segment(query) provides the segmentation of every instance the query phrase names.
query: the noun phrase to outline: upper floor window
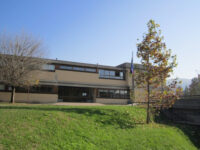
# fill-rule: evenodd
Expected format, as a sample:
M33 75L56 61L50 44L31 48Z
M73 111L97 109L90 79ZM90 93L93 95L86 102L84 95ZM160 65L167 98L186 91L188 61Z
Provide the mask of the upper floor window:
M42 67L43 70L54 71L55 71L55 65L49 64L44 64Z
M85 71L90 72L96 72L96 69L92 68L85 68Z
M60 69L71 70L72 70L72 66L60 66Z
M73 70L80 71L84 71L84 68L82 67L73 67Z
M76 71L89 72L94 72L95 74L96 70L95 68L90 68L82 67L74 66L60 65L59 68L65 70L72 70Z
M117 71L109 70L99 69L99 77L102 78L117 79L125 79L124 72L122 71Z

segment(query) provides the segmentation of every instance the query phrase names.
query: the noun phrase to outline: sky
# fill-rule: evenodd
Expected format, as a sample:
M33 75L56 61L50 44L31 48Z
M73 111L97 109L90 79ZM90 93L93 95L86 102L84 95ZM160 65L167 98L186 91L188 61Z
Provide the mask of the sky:
M141 41L144 34L147 30L147 22L152 19L159 24L167 46L167 48L172 49L172 53L177 55L178 66L175 71L172 77L187 78L191 78L196 77L198 73L200 74L200 15L200 0L0 0L0 33L17 34L23 32L30 34L36 38L41 39L47 52L45 57L47 58L71 61L88 63L115 66L125 62L131 62L131 53L134 52L134 63L140 63L140 59L136 57L137 48L136 45L138 41L137 40Z

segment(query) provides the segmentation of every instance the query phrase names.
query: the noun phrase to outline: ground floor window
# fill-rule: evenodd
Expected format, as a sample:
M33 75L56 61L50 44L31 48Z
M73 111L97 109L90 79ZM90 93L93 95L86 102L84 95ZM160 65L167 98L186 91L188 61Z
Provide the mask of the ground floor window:
M85 102L89 100L92 100L93 98L93 89L91 88L77 87L73 87L59 86L58 89L58 95L59 99L61 99L66 102Z
M5 89L5 85L1 84L0 85L0 91L4 91Z
M56 89L55 91L54 86L42 85L37 85L39 86L34 86L27 88L29 87L24 88L26 87L18 87L16 88L16 92L17 92L28 93L26 92L31 93L35 93L50 94L55 94L56 93Z
M128 99L130 98L129 91L130 90L124 89L98 89L97 97L102 98L115 98Z
M57 92L57 90L55 86L45 85L36 85L38 86L23 87L16 87L16 93L35 93L50 94L56 94ZM0 84L0 91L7 92L11 92L12 88L11 86Z

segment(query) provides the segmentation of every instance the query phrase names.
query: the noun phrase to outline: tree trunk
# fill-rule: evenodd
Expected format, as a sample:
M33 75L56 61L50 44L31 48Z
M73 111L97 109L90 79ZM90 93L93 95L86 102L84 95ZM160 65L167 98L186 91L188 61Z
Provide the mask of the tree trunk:
M163 101L164 88L164 82L162 76L161 78L161 91L162 95L161 100L161 105L160 110L164 109L163 108L164 99Z
M12 87L11 100L10 102L13 103L15 103L15 87L13 85Z
M149 124L150 120L150 91L149 82L147 82L147 114L146 123Z

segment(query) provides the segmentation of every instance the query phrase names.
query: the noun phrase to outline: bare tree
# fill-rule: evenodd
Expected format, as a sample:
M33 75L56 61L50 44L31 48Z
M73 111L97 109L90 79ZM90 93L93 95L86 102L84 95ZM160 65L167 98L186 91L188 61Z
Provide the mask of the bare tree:
M42 47L42 43L38 40L35 39L31 36L22 33L22 34L17 35L13 36L4 35L0 35L0 82L4 84L8 85L12 87L12 90L10 102L13 103L15 102L15 91L16 87L31 85L33 85L37 83L38 82L36 77L33 71L40 70L43 64L45 63L43 59L41 59L44 55L44 50Z

